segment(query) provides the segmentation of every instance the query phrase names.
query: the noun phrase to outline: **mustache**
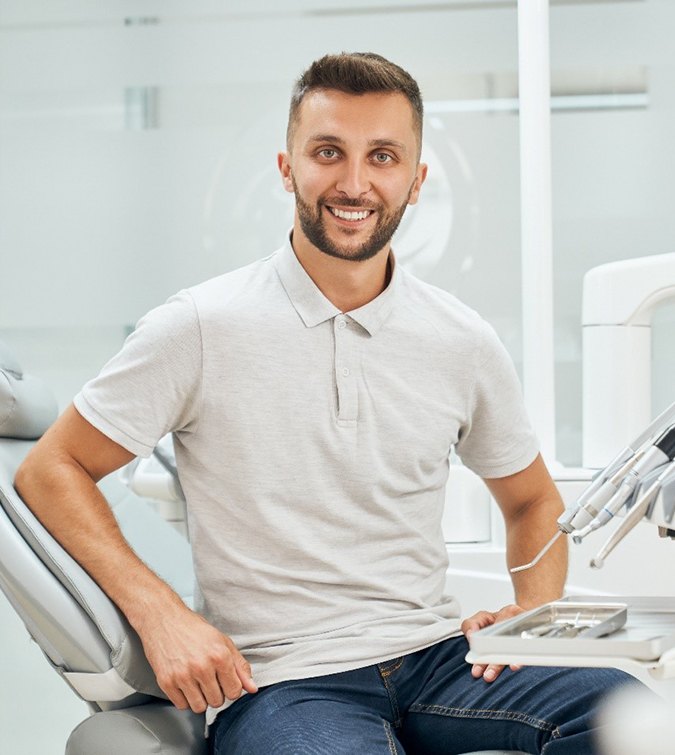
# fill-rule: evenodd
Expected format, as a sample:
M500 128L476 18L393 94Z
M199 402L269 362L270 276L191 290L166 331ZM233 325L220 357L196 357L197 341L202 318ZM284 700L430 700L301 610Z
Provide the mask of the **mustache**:
M321 204L329 206L348 207L353 207L361 209L376 210L381 210L381 205L379 204L354 198L338 197L330 197L319 200Z

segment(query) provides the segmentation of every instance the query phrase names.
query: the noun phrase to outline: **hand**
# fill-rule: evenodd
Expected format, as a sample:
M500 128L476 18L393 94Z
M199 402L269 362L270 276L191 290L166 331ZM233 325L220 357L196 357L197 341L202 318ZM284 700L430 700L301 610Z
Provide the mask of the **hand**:
M495 613L486 611L480 611L472 616L464 620L461 625L461 630L468 639L473 632L499 622L513 617L521 613L526 610L514 604L503 607ZM474 664L471 670L472 676L477 679L482 677L487 682L491 682L495 680L505 667L504 665L490 664ZM508 667L513 671L520 670L520 666L514 664Z
M190 708L194 713L203 713L208 705L216 708L221 706L226 700L237 700L245 689L249 693L258 692L251 676L251 669L230 638L218 631L202 617L181 604L167 608L143 624L139 631L147 658L154 671L159 685L173 704L180 709Z

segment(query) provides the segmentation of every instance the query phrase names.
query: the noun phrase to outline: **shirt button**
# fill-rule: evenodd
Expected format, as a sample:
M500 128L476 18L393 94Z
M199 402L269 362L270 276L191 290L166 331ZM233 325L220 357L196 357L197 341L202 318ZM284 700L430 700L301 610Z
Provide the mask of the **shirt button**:
M344 377L348 377L350 374L350 370L346 367L342 369L342 374Z
M344 329L347 325L347 323L343 320L339 320L338 323L338 329Z

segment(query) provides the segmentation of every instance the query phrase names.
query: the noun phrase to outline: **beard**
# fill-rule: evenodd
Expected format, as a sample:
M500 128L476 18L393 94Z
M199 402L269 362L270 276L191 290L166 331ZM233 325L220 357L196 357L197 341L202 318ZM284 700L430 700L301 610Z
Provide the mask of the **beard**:
M319 199L314 207L303 199L293 176L292 181L300 225L306 237L317 249L332 257L359 262L370 259L389 243L400 222L408 204L408 200L412 192L412 186L404 203L390 212L386 212L382 204L365 203L356 199L336 198L333 204L343 207L354 207L376 211L378 215L375 227L368 238L356 247L348 244L341 245L328 238L325 222L322 212L322 207L331 205L330 201ZM347 227L344 234L349 235L350 231Z

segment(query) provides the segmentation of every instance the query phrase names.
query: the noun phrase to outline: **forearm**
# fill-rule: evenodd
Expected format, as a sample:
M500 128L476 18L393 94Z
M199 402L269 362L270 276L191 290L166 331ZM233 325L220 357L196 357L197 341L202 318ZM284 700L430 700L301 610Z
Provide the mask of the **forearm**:
M84 568L127 617L136 629L157 603L168 604L182 602L172 589L148 568L127 544L105 499L90 476L77 462L46 453L37 447L20 469L15 484L20 495L39 520L72 557Z
M507 523L507 564L509 569L530 562L557 531L556 520L564 508L556 490L552 492L546 499L525 507ZM558 598L562 595L566 578L568 565L567 542L565 538L560 538L537 565L529 569L511 575L517 604L525 608L530 608Z
M177 707L203 712L207 706L220 707L225 698L236 700L244 689L251 694L257 691L249 665L229 638L187 607L173 590L147 567L128 545L105 499L96 486L96 481L134 458L130 452L101 433L70 406L33 449L17 472L15 487L26 503L55 538L82 566L117 605L140 636L146 656L155 673L159 686Z

